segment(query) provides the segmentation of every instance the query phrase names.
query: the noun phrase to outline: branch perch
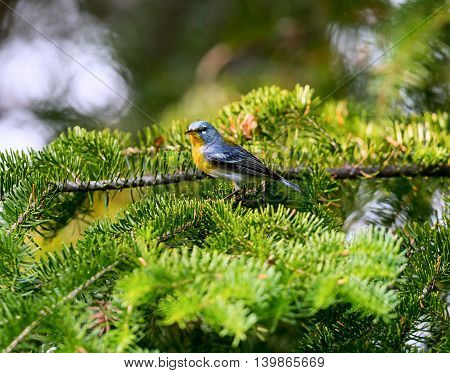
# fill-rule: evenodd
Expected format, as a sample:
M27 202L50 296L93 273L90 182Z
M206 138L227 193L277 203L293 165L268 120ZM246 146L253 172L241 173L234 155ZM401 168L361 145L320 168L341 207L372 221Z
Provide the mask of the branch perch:
M199 180L209 177L198 170L191 170L187 172L176 172L172 174L162 175L148 175L140 177L123 179L97 181L75 182L71 181L58 184L57 187L60 192L78 192L99 191L112 190L170 184L185 181L190 181ZM403 176L411 177L418 176L442 176L446 177L450 176L450 165L442 165L426 167L422 167L413 164L413 165L378 167L380 166L366 166L362 167L346 166L335 168L328 168L327 171L334 179L355 179L361 177L366 177L387 178ZM300 175L305 171L305 167L298 167L289 169L282 173L284 177L293 178Z

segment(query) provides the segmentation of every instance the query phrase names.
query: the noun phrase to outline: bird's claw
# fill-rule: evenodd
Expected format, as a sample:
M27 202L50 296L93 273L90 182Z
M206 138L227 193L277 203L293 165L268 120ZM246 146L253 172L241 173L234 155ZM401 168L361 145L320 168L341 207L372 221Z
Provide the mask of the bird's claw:
M223 198L225 200L227 200L236 195L239 194L240 190L239 189L235 189L235 190Z

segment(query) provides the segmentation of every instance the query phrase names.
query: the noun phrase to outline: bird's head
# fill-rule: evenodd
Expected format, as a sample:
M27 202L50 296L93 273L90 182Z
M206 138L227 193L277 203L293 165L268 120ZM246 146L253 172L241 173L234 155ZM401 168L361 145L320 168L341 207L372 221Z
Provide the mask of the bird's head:
M192 142L199 142L203 144L207 144L215 141L222 138L220 134L213 125L208 122L204 121L197 121L190 124L188 130L185 134L188 134L190 137Z

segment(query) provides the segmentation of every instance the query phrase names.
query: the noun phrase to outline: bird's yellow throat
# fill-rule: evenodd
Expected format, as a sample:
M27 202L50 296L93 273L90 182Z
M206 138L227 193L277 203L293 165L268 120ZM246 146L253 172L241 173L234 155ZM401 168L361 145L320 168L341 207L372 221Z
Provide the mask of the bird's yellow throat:
M211 170L211 165L206 160L203 155L202 148L204 144L204 142L202 138L196 133L190 133L189 136L192 146L192 154L194 162L200 169L206 173L209 173Z

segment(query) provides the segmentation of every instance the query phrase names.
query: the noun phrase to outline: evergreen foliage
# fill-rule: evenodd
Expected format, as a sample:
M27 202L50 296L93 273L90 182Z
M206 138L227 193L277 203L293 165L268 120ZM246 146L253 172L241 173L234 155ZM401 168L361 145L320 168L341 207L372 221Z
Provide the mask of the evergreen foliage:
M88 131L78 128L67 131L41 151L7 152L0 155L0 347L5 351L119 351L408 351L423 348L433 351L449 351L448 299L450 279L448 218L394 230L370 227L354 235L346 235L335 209L337 183L326 173L326 168L353 165L415 165L422 170L449 166L448 113L426 113L418 118L395 114L390 118L370 117L353 105L341 102L319 104L308 87L297 86L292 92L273 87L262 88L223 108L213 122L281 173L295 175L305 193L285 196L282 188L272 189L278 203L259 201L260 194L252 190L242 202L222 200L232 189L227 183L215 181L196 196L144 193L143 198L111 219L106 217L91 224L81 240L45 254L32 238L37 234L50 237L76 215L92 192L67 192L67 184L120 188L137 179L151 175L154 184L187 180L195 173L183 122L173 122L163 134L155 127L146 128L137 139L118 131Z

